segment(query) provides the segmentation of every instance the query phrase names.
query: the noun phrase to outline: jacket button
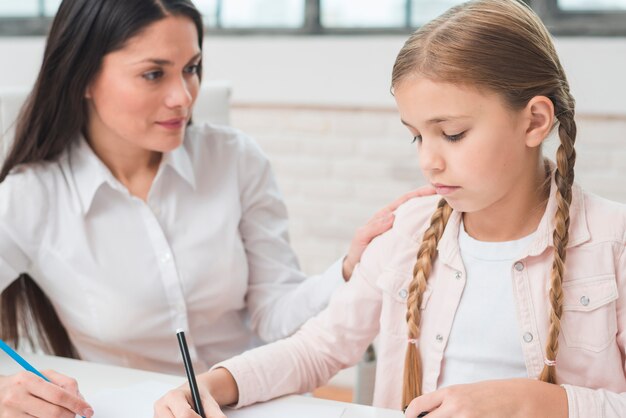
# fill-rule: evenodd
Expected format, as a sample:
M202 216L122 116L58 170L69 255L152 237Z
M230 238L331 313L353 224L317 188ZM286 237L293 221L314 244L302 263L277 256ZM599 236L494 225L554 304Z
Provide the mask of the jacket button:
M436 340L439 342L442 342L443 340L443 336L441 334L437 334L436 336Z
M532 342L533 338L533 336L530 332L526 332L523 336L523 340L527 343L528 343Z
M515 270L519 272L523 271L524 269L524 264L521 262L516 262L514 265Z
M398 292L399 296L403 299L406 299L408 295L408 293L406 289L402 289Z
M580 299L580 303L584 306L588 306L590 302L590 299L586 296L582 296Z
M456 271L455 274L455 279L460 280L462 276L462 273L460 271Z

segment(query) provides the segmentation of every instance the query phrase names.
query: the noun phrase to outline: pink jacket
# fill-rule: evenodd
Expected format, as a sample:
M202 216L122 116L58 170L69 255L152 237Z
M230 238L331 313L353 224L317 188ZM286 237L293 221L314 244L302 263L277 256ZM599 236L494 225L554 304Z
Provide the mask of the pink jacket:
M248 352L215 366L228 368L238 383L241 406L291 393L309 391L324 383L341 369L357 364L369 343L379 334L374 406L400 409L407 330L405 318L407 291L421 238L439 197L413 199L397 210L394 228L371 243L349 283L334 293L328 308L309 321L292 337ZM626 206L583 192L576 184L573 189L570 232L563 289L565 297L557 365L558 382L567 390L570 418L626 418L626 214ZM428 393L436 389L443 363L446 344L465 283L465 273L458 246L458 236L461 214L453 212L439 244L439 252L423 299L420 349L424 367L423 390ZM524 256L511 266L522 348L529 378L537 378L542 370L549 320L548 290L552 259L552 220L556 209L553 179L552 191L545 214L538 227L536 238Z

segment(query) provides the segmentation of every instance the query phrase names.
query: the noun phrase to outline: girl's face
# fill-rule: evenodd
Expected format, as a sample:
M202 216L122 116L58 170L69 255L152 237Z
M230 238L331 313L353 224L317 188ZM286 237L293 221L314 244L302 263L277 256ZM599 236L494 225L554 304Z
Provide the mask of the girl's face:
M198 45L198 34L193 21L185 17L169 16L150 25L127 42L124 47L104 56L101 68L86 92L89 108L88 134L91 141L105 141L109 146L138 148L151 151L166 152L179 146L182 142L186 126L199 90L199 77L197 73L201 59L201 52Z
M516 201L515 193L529 188L520 186L528 183L529 176L535 176L538 158L538 147L530 147L526 145L528 126L522 112L512 111L497 94L459 85L434 81L417 75L404 79L394 91L402 122L408 127L417 144L420 166L425 177L456 211L477 212L507 201Z

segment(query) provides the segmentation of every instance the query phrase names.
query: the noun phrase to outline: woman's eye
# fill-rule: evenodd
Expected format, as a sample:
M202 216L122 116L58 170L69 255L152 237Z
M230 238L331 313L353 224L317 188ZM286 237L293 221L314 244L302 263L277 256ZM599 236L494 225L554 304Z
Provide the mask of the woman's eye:
M416 135L415 137L414 135L412 142L411 142L412 144L416 142L417 141L421 143L422 141L422 136L420 135Z
M444 137L449 141L452 142L456 142L462 139L465 135L466 131L465 131L458 134L452 135L448 135L444 133Z
M147 72L143 74L142 75L143 78L149 81L154 81L162 77L163 76L163 72L160 70L156 70L158 71L153 71Z
M185 72L189 74L199 74L200 64L194 64L185 68Z

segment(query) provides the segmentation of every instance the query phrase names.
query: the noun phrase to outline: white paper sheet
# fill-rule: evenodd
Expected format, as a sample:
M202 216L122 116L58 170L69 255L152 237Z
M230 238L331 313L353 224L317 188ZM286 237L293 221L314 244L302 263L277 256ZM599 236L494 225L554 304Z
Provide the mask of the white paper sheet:
M173 386L159 382L153 381L147 381L142 383L119 389L104 390L90 396L86 396L86 399L93 408L95 413L93 418L153 418L154 414L154 403L167 392L173 388Z
M339 405L310 403L302 404L284 399L253 405L237 410L227 410L222 411L230 418L329 418L339 418L343 415L345 407Z
M153 404L168 391L174 388L173 386L154 381L147 381L142 383L119 389L105 390L85 397L95 411L94 418L153 418ZM230 418L340 418L344 412L344 407L341 405L321 403L312 398L291 398L287 397L237 410L224 409L224 413Z

